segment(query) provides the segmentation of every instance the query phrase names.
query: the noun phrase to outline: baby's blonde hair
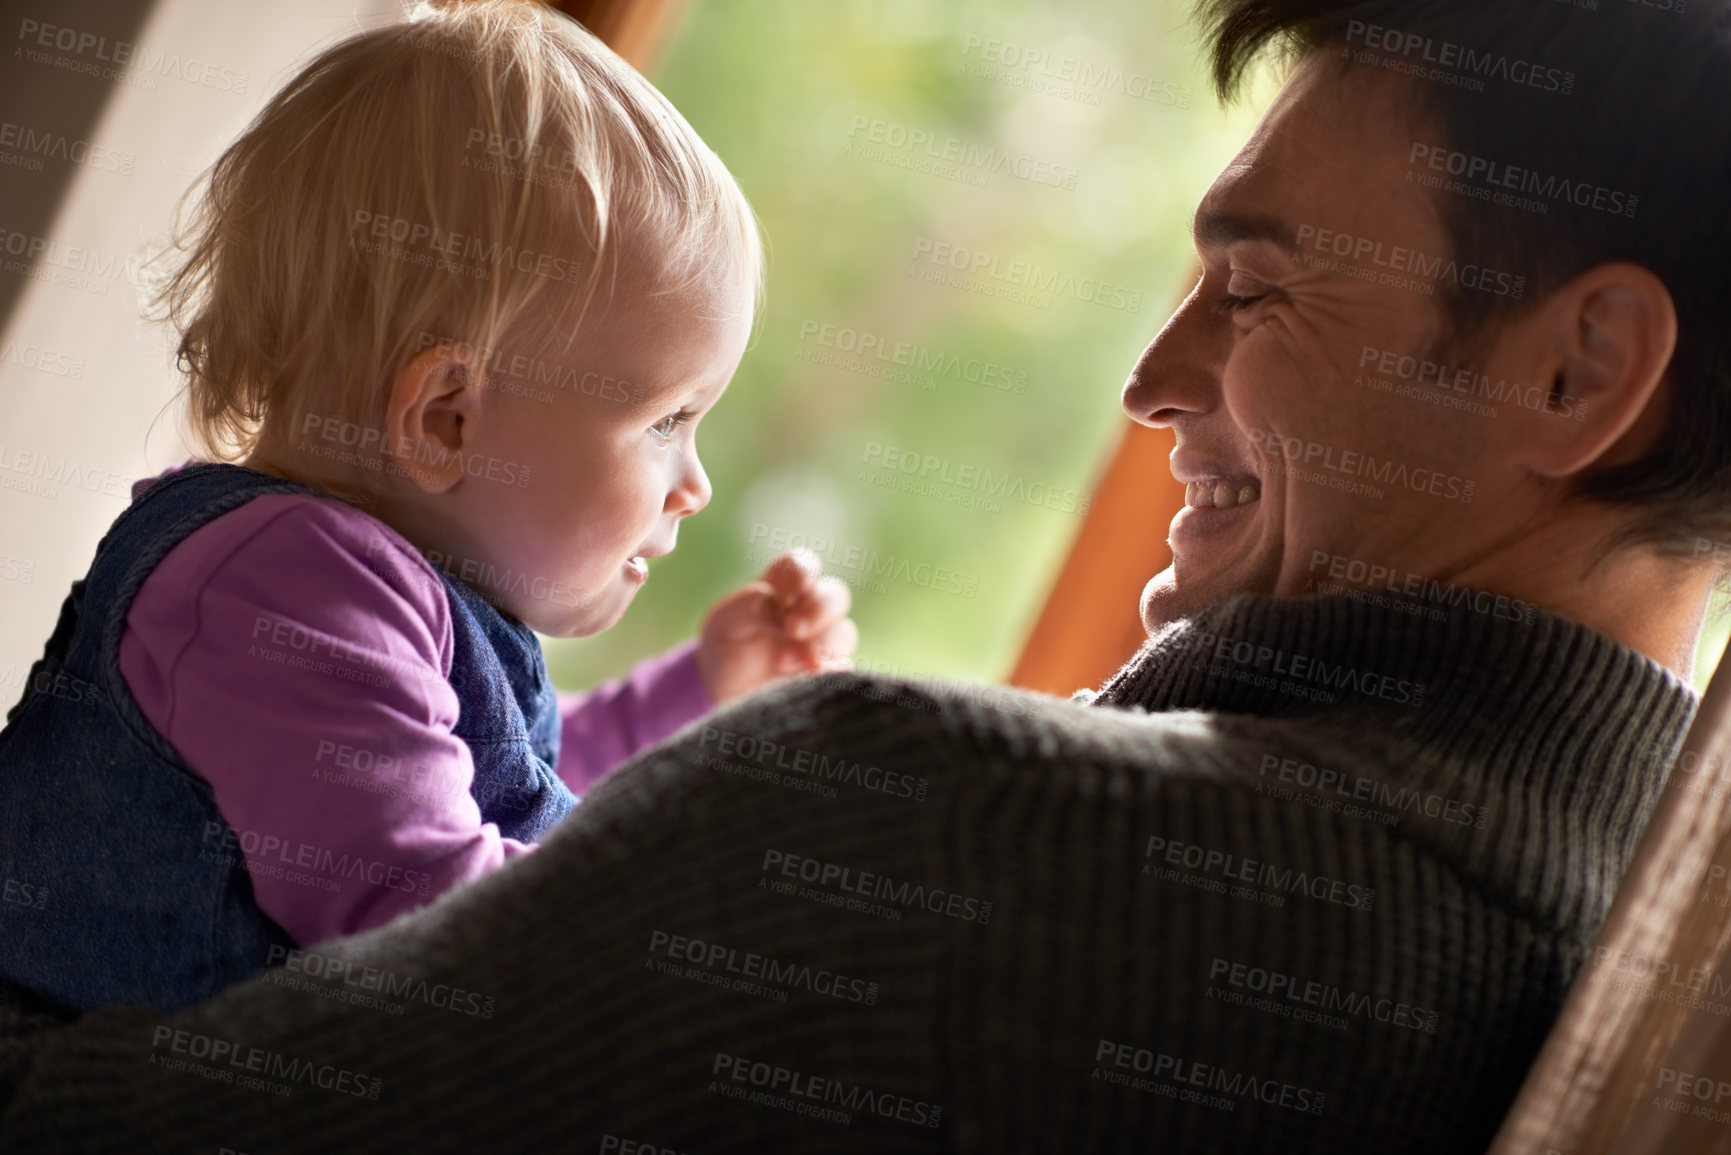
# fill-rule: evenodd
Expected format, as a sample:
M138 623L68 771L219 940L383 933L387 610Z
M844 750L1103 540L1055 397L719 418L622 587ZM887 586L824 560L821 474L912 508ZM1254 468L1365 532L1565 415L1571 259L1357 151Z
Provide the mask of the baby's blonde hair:
M171 246L158 256L154 304L179 329L178 364L185 374L189 433L196 448L213 460L240 460L261 442L289 437L314 415L376 429L395 373L434 340L462 342L467 349L551 357L570 349L593 299L612 292L625 246L651 245L647 262L663 289L716 274L736 276L761 301L763 254L755 218L732 176L673 106L629 65L576 23L543 5L519 0L478 0L444 6L419 4L404 23L356 34L322 53L281 90L182 201ZM332 488L370 492L367 470L324 470Z

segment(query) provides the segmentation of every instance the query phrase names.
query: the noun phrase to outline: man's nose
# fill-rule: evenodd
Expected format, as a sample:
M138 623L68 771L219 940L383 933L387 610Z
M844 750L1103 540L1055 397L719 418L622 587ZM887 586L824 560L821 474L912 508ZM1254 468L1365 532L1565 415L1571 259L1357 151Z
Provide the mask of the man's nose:
M1121 402L1127 414L1139 424L1165 428L1184 416L1204 414L1218 405L1222 369L1231 345L1231 322L1210 310L1203 296L1203 281L1199 278L1195 287L1140 356L1123 387Z

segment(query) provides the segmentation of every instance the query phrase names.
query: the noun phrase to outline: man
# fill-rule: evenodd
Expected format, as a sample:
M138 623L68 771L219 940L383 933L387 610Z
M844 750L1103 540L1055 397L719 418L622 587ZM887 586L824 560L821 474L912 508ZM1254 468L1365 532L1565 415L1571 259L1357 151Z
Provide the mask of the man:
M839 674L751 698L623 768L528 858L384 929L281 960L286 967L174 1016L104 1010L64 1026L49 1008L25 1006L0 1021L0 1145L10 1149L791 1151L1098 1150L1387 1152L1483 1150L1581 966L1696 705L1686 680L1706 598L1729 490L1726 237L1711 194L1727 186L1725 5L1601 5L1218 0L1206 6L1222 91L1274 39L1296 47L1298 64L1255 134L1197 211L1204 277L1133 370L1123 400L1136 420L1176 428L1175 470L1191 497L1171 529L1176 560L1143 597L1151 642L1087 704L1005 694L990 704L912 684Z

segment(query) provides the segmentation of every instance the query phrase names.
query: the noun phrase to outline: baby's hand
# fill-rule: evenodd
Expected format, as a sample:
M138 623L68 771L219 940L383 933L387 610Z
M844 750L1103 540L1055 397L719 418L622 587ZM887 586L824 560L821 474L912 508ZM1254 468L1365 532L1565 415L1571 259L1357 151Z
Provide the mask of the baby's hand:
M847 614L852 600L848 586L833 577L821 577L821 564L812 554L802 552L779 555L757 580L720 598L709 610L702 625L697 656L699 671L713 701L719 705L750 693L778 679L795 673L847 669L858 642L858 630Z

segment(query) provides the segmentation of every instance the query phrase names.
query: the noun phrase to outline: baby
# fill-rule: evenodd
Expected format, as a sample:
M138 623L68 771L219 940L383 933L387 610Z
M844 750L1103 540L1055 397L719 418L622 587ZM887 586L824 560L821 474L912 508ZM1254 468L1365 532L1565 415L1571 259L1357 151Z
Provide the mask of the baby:
M167 1009L193 1002L321 940L374 928L532 850L603 773L712 708L783 676L844 663L857 642L845 586L790 554L710 609L698 638L587 694L554 694L536 635L587 636L615 625L648 575L647 560L673 551L679 523L711 499L694 434L742 359L761 289L762 252L753 214L722 163L650 84L572 22L540 5L508 0L418 10L408 23L356 35L322 54L282 89L211 171L160 285L159 304L179 327L192 430L204 457L139 483L70 597L0 741L0 851L6 876L50 887L52 903L0 909L0 974L75 1009L136 1002Z

